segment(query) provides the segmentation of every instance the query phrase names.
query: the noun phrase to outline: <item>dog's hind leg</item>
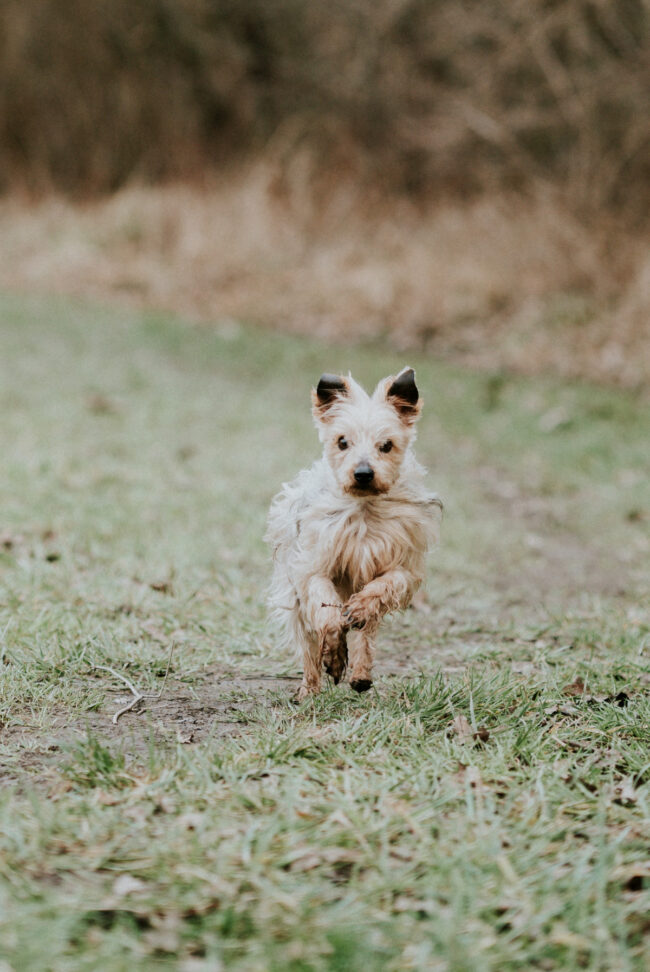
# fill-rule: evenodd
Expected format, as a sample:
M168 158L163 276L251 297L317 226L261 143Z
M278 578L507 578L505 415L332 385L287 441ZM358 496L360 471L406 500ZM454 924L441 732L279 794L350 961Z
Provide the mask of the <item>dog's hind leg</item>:
M362 630L352 629L348 631L348 645L350 653L350 685L353 690L360 693L369 690L372 685L372 668L374 653L374 630L368 630L368 626Z

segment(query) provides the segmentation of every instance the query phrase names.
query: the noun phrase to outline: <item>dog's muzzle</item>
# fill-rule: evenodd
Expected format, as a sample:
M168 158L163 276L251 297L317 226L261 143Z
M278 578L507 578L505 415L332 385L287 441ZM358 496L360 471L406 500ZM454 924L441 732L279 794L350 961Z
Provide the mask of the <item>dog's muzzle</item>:
M354 471L354 479L358 486L362 488L368 488L372 484L374 477L374 471L366 462L358 465Z

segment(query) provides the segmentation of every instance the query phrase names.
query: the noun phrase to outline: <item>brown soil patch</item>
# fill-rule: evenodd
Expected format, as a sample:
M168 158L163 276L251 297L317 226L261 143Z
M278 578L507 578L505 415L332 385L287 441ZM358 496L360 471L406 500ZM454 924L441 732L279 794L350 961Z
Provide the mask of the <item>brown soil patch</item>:
M113 723L112 718L132 697L127 688L116 687L110 673L90 672L79 681L100 678L105 689L104 702L96 709L79 714L62 710L54 716L47 731L31 725L28 714L2 730L2 741L6 752L12 752L0 769L0 786L19 787L49 785L60 779L60 766L69 760L71 752L91 734L102 743L125 753L129 764L146 764L152 745L157 749L170 749L178 744L190 746L243 733L261 707L293 708L300 679L297 666L295 676L232 675L212 665L190 684L170 676L160 698L147 699ZM421 669L421 654L410 647L407 639L387 633L378 649L377 672L379 679L417 675ZM431 651L436 664L456 671L462 664L462 658L449 651ZM353 693L346 681L333 690ZM425 623L429 621L429 611L420 618ZM462 654L461 642L453 647Z
M288 700L299 684L299 677L230 676L216 666L205 671L200 679L192 682L191 692L187 683L170 676L160 698L149 698L121 716L116 724L112 722L113 715L132 698L126 686L116 688L111 674L93 672L84 678L101 679L106 691L103 704L97 709L79 714L62 711L53 718L50 728L45 733L30 725L28 715L23 723L5 727L2 733L4 745L15 749L15 757L0 769L0 787L29 779L31 784L47 782L51 777L51 771L64 760L67 752L91 733L103 742L118 745L131 760L145 759L152 746L168 748L177 744L192 745L214 737L242 733L253 709L277 704L279 693L286 693Z

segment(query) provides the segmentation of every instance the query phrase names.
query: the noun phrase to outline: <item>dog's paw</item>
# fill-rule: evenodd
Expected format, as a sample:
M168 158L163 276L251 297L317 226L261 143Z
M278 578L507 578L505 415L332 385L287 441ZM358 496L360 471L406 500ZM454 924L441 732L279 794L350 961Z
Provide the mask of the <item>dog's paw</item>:
M317 690L303 683L295 694L291 697L291 701L295 704L298 705L317 694Z
M369 621L376 620L377 616L376 607L376 599L363 594L363 593L352 595L342 609L342 614L346 627L354 629L362 629Z
M362 693L367 691L371 688L373 683L371 678L350 678L350 686L355 692Z
M327 673L333 678L334 682L338 684L344 674L347 667L348 657L346 634L345 629L338 627L329 627L322 633L320 646L322 662Z

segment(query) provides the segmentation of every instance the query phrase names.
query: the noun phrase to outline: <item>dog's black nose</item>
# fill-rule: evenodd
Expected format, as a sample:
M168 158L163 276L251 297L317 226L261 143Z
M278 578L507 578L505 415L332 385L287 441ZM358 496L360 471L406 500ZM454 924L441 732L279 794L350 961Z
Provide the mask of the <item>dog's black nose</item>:
M367 464L362 463L356 467L354 474L355 480L358 485L364 488L369 486L372 482L374 477L374 470Z

